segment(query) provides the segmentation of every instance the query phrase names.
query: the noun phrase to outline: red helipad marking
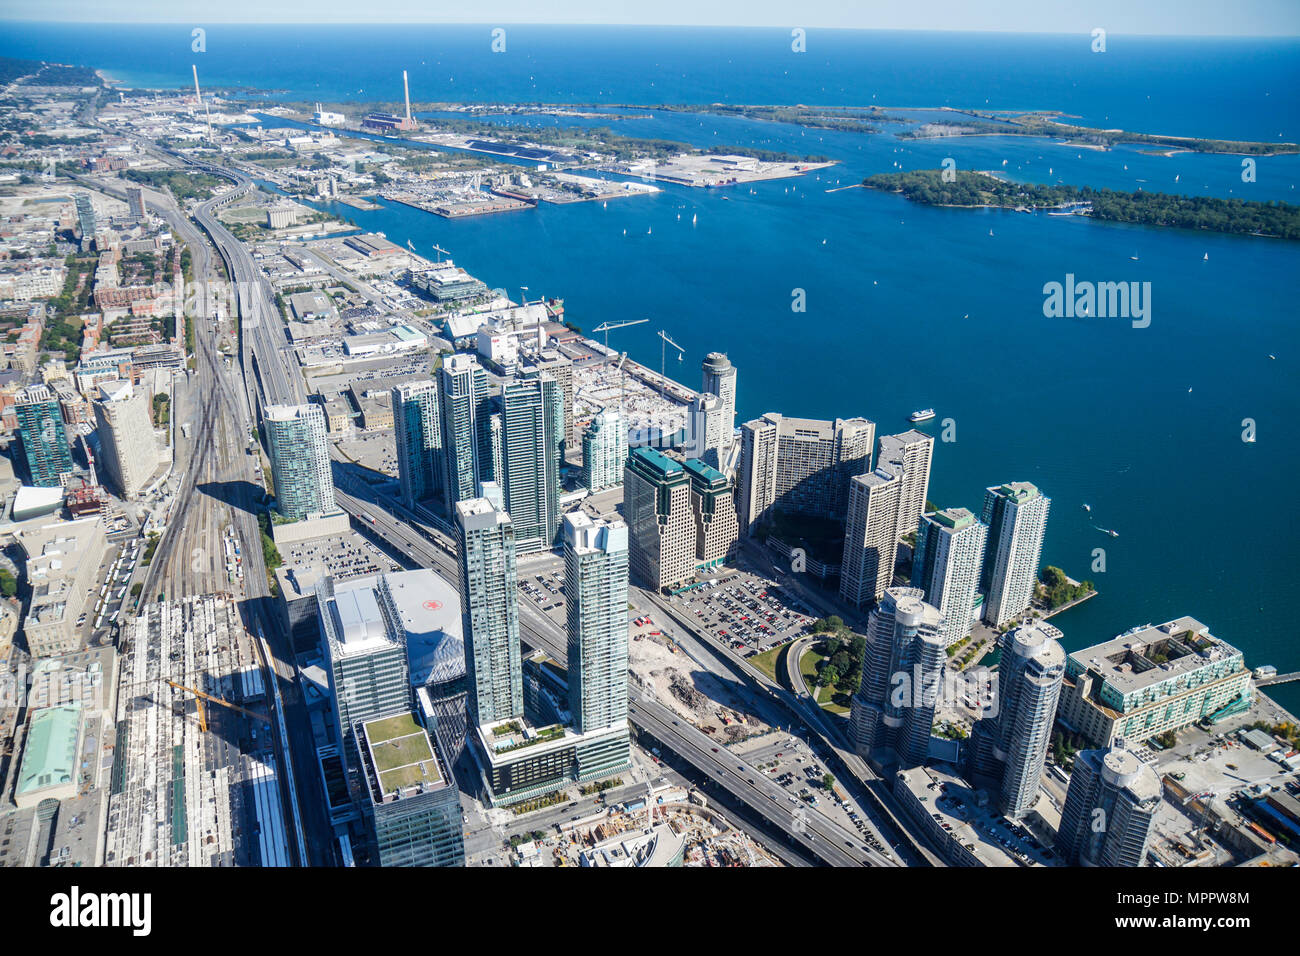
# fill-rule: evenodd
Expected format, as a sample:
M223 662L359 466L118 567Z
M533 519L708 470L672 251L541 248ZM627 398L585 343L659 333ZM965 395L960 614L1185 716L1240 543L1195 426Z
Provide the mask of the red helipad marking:
M435 600L431 600L424 602L424 608L430 610L437 610L442 608L443 606L442 602Z

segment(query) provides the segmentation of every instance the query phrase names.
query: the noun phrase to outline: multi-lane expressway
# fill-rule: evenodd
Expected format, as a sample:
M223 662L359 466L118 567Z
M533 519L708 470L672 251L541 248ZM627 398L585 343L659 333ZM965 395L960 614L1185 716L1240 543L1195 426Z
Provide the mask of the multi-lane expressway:
M299 404L305 399L301 378L288 373L282 355L288 344L283 323L270 286L245 244L234 237L218 219L217 210L253 191L254 183L243 173L206 163L193 163L200 168L235 181L235 187L196 206L193 213L195 219L209 236L223 258L238 301L242 345L252 356L264 404ZM250 381L248 385L251 393L254 384Z

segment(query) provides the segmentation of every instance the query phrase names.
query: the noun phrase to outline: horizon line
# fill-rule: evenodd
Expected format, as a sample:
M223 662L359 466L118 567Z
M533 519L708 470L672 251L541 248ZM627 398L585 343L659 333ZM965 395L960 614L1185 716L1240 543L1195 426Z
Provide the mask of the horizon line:
M179 26L278 27L282 26L303 27L479 26L486 27L602 27L635 29L730 30L791 30L796 28L842 32L879 33L914 33L964 35L1049 36L1053 37L1088 36L1091 30L1064 31L1024 30L993 28L868 27L818 24L748 24L726 23L691 24L673 23L628 23L580 20L569 21L557 20L487 21L470 19L366 21L338 20L310 21L294 20L239 21L208 20L196 25L191 18L172 20L113 20L69 19L53 20L30 17L0 15L0 23L64 26L73 25L96 26ZM1108 30L1106 36L1142 39L1300 40L1300 31L1288 33L1136 33Z

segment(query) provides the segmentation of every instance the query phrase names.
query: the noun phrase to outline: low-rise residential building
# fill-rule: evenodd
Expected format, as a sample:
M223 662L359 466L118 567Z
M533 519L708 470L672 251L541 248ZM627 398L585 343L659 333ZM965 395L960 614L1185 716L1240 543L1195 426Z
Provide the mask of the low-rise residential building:
M1251 677L1240 650L1210 634L1206 625L1188 616L1161 624L1135 628L1107 642L1069 653L1057 718L1100 748L1111 747L1118 737L1140 742L1169 731L1176 731L1207 718L1211 720L1245 709L1252 699Z

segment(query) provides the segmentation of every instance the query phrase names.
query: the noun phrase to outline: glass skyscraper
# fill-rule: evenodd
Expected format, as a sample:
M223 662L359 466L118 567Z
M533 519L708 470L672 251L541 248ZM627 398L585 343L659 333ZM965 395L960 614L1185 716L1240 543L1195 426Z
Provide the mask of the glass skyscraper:
M407 652L404 639L390 627L370 579L355 581L336 589L334 578L326 577L317 587L318 613L333 702L336 735L346 754L348 768L358 769L353 729L359 723L381 715L409 709L411 697Z
M388 867L440 867L464 865L464 849L459 792L442 755L437 750L431 737L410 712L400 712L356 724L355 733L367 790L365 818L376 865Z
M510 515L495 508L486 498L476 498L458 502L455 507L459 536L459 577L468 687L470 723L474 727L523 715L522 667L517 604L517 580L514 533Z
M628 527L620 520L595 520L579 510L564 517L564 543L569 705L575 729L580 733L626 724L628 709L627 681L628 669Z
M1055 719L1065 670L1065 653L1060 643L1063 634L1052 625L1040 621L1024 625L1002 635L999 640L1001 654L998 674L997 715L976 721L971 746L975 773L999 778L999 804L1003 813L1015 819L1023 817L1036 801Z
M24 390L15 401L15 414L18 424L18 433L30 482L37 487L60 487L61 476L72 471L72 455L58 400L46 385L34 385Z
M524 372L502 386L502 456L504 468L503 484L506 504L514 528L516 548L520 554L550 549L554 545L559 529L560 466L564 433L563 408L559 384L549 375L535 372Z
M887 588L876 608L870 613L860 688L851 701L850 737L858 754L866 758L882 748L893 748L902 767L919 766L926 758L947 655L942 636L942 617L936 609L923 601L920 588Z
M984 621L998 628L1028 609L1036 583L1050 500L1029 482L1014 482L986 489L982 520L988 527L986 553L981 576L981 589L985 592Z
M93 243L97 227L96 216L88 194L80 193L74 197L74 203L78 219L78 224L83 251Z
M945 643L950 646L969 635L975 618L975 606L988 529L965 508L950 508L924 515L917 530L916 547L912 565L911 584L925 591L925 600L941 612L945 619Z
M472 355L454 354L447 357L440 372L440 388L442 442L444 464L443 493L449 512L454 513L456 502L479 497L478 483L484 480L492 480L491 447L489 419L491 409L486 373Z
M296 521L313 513L332 512L337 510L329 458L325 416L319 405L272 405L265 409L264 416L277 510L283 517Z
M1143 865L1154 817L1161 803L1161 781L1155 770L1118 742L1115 748L1081 751L1074 761L1055 848L1066 864L1082 866L1135 867Z
M593 493L620 486L623 481L623 471L629 452L627 426L620 412L613 408L605 408L595 416L584 432L582 439L582 448L585 486Z
M441 492L444 466L439 391L437 380L401 383L391 389L394 419L396 452L402 500L406 507L413 508L416 503Z

